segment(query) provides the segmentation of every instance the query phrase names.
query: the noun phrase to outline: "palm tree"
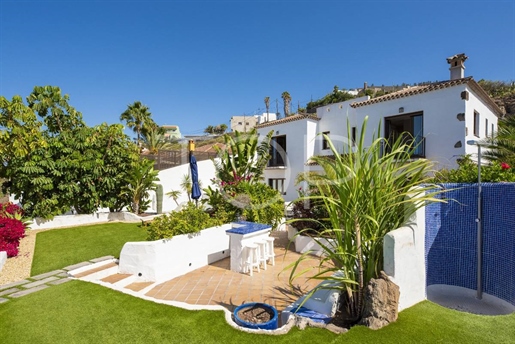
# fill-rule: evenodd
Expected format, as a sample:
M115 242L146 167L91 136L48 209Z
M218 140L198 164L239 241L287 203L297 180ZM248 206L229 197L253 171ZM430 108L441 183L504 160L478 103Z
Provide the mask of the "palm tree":
M268 97L265 97L264 99L266 110L267 115L266 120L267 122L269 119L269 115L270 101L270 97L266 96Z
M286 91L284 92L283 92L281 97L282 97L284 104L284 111L285 117L290 116L290 108L291 98L290 94Z
M154 123L151 119L151 114L148 107L144 105L139 101L135 101L133 104L129 104L127 108L120 116L120 121L126 121L127 127L131 129L136 133L137 137L137 144L140 148L141 134L145 127L151 126L152 123Z
M128 195L131 201L130 209L136 214L140 213L141 205L145 198L149 196L149 191L157 188L156 182L159 181L158 175L158 171L154 170L154 162L146 159L140 159L134 166L127 178L127 185L124 190L124 193Z
M214 126L210 125L209 125L204 129L204 133L209 134L213 134L214 130Z
M159 150L166 149L171 149L172 147L171 142L166 141L162 127L153 126L143 132L141 136L142 142L142 148L146 148L151 154L158 154Z
M178 206L179 206L178 199L180 197L181 191L177 190L171 190L171 191L166 193L166 195L172 198L176 204Z
M506 162L511 166L515 166L515 116L509 116L498 121L498 131L493 136L493 137L486 140L485 145L488 149L484 154L485 158L491 161Z

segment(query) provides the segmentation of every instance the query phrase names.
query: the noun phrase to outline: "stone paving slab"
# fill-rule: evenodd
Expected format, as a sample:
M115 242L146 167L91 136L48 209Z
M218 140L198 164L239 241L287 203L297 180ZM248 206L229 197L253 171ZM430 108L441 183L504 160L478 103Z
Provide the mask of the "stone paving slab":
M30 278L35 280L39 280L62 273L65 271L60 269L59 270L55 270L50 272L45 273L35 276L31 276Z
M10 300L4 298L0 298L0 304L3 303L7 302L8 301Z
M44 289L49 287L46 285L39 285L39 286L14 293L9 295L9 297L14 298L16 298L24 296Z
M69 277L69 276L68 272L63 272L59 274L55 276L63 278L65 277Z
M0 290L2 290L10 288L31 282L28 280L21 280L19 281L18 281L7 284L0 286Z
M80 268L81 267L87 266L92 264L89 262L82 262L80 263L68 266L63 268L63 270L69 271Z
M59 278L55 277L51 276L53 277L48 277L42 280L41 280L23 285L24 288L33 288L44 284L58 279Z
M62 284L66 282L73 280L69 278L61 278L63 279L58 279L54 281L49 282L48 284L53 285L57 285Z
M114 259L114 256L108 255L110 256L105 256L93 259L90 260L90 262L96 263L104 261L111 259Z
M0 296L2 296L14 293L19 291L22 289L16 288L9 288L11 289L4 290L0 292Z

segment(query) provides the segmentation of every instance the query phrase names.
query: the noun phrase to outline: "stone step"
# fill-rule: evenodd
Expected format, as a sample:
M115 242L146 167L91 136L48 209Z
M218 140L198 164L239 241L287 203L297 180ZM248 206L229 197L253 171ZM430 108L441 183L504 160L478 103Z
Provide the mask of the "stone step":
M118 271L118 265L116 261L111 260L88 265L75 270L69 272L70 275L76 278L79 278L86 281L91 281L100 280L110 275L116 274Z
M125 288L136 292L139 292L148 287L154 284L156 282L133 282L133 283L126 285Z
M115 285L119 287L123 287L126 285L130 284L135 280L135 276L131 274L124 274L117 273L110 275L100 279L100 281L108 283Z

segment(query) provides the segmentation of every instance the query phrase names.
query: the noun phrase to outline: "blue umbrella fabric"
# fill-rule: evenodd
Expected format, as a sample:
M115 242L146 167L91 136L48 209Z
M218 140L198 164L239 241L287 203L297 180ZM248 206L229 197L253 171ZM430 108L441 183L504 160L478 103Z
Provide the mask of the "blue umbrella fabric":
M197 200L201 197L201 191L199 186L198 175L198 168L196 159L192 152L191 154L190 152L190 163L191 175L192 183L191 198Z

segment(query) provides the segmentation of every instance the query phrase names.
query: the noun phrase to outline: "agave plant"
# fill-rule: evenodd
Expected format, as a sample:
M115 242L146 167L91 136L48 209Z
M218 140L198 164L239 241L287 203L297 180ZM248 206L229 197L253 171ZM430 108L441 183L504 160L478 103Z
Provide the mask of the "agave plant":
M429 202L442 202L435 195L440 192L435 185L426 184L429 180L428 173L431 168L431 162L425 159L412 160L410 154L415 147L401 138L393 142L374 136L370 145L365 147L365 135L367 120L365 117L355 148L350 140L342 152L339 152L328 137L324 135L334 156L329 157L312 157L323 169L324 173L311 176L309 183L319 189L319 195L302 197L306 200L322 201L328 215L328 224L318 235L326 239L312 238L322 247L324 254L317 271L309 278L323 280L332 280L331 286L339 285L348 323L354 323L360 319L363 311L363 298L364 290L370 279L378 277L383 265L383 238L390 231L402 227L416 210ZM296 262L291 265L290 282L308 271L298 271L299 263L308 257L306 252ZM310 228L306 228L298 234L308 233Z

